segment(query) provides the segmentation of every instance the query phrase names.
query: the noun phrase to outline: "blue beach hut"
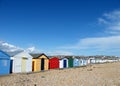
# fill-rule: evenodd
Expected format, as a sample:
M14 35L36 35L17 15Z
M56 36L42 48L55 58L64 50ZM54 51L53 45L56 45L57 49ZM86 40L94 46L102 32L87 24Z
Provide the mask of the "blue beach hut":
M5 75L10 73L10 56L4 52L0 50L0 75Z
M80 66L80 62L78 58L74 58L73 62L73 66L76 67L76 66Z
M87 65L88 61L87 63L88 60L87 59L83 59L83 65Z

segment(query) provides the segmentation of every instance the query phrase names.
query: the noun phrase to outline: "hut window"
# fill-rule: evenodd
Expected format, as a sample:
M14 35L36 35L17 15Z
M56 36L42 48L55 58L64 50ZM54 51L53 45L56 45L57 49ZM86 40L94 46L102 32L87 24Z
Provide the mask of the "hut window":
M27 60L29 58L24 57L21 59L26 59Z

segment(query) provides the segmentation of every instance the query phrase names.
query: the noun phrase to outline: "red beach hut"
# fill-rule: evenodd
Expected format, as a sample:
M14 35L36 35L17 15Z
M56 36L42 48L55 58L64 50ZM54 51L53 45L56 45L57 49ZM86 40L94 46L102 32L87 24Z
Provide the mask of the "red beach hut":
M59 58L55 57L51 57L53 58L49 59L49 69L52 69L59 68Z

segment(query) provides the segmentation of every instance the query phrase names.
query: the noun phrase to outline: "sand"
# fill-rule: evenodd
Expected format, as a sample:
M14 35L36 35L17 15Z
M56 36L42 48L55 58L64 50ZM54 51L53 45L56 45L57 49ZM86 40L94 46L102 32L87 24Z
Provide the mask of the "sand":
M0 86L120 86L120 62L115 62L113 63L96 64L86 66L86 67L73 68L69 68L61 70L57 69L58 70L51 70L43 72L34 73L26 74L12 74L5 76L0 76Z

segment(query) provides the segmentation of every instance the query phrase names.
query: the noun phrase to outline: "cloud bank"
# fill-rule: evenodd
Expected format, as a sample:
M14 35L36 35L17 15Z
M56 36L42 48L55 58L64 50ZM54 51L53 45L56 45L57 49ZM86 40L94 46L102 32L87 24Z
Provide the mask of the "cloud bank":
M42 51L41 51L35 47L33 46L26 49L25 49L18 47L15 46L6 42L0 41L0 50L1 50L7 53L11 56L15 56L14 55L23 51L25 51L29 53L45 53ZM45 52L46 53L44 54L51 55L73 55L73 53L68 51L58 50L53 50L55 51L51 51Z
M12 56L18 53L23 51L23 49L10 44L0 40L0 50L1 50L7 53L11 56Z
M1 50L7 53L11 56L15 56L14 55L23 51L25 51L29 53L40 53L41 51L33 46L26 49L25 49L18 47L15 46L6 42L0 40L0 50Z
M87 38L82 39L77 43L73 45L64 47L62 47L60 48L67 49L117 49L115 48L119 49L118 48L120 49L120 45L119 47L120 43L120 36L110 36L108 37L101 37Z

